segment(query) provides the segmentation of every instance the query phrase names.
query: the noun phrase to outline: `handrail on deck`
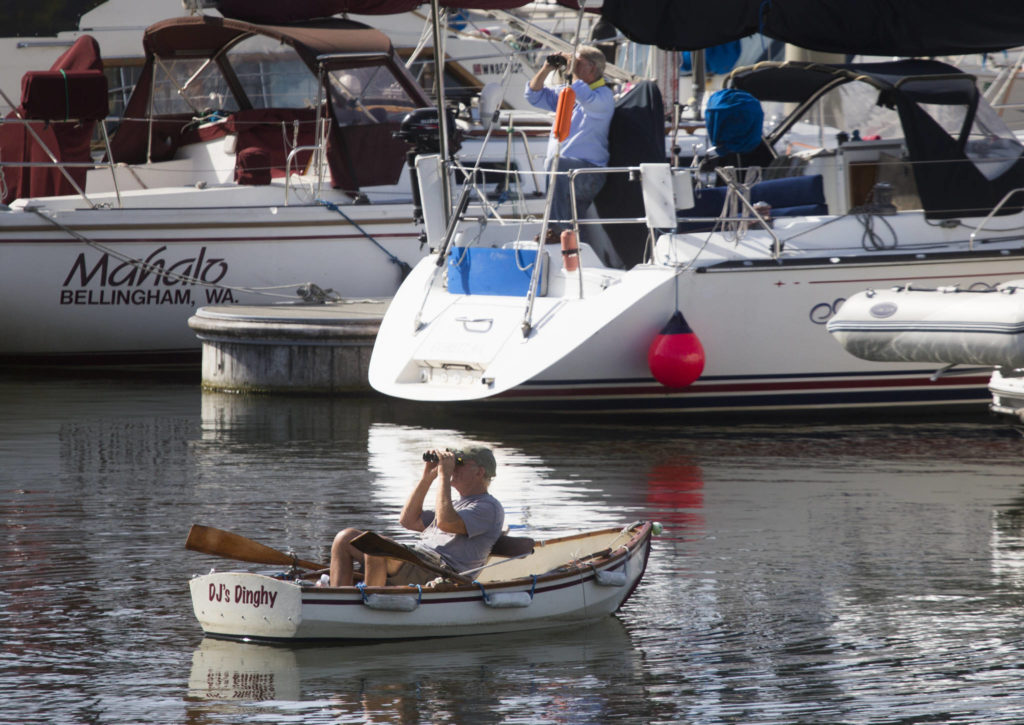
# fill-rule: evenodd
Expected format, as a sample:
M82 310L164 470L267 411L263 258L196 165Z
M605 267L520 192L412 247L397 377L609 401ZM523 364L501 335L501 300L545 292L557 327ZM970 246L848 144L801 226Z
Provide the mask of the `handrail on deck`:
M1011 197L1020 192L1024 192L1024 188L1016 188L1007 192L998 203L988 214L977 227L969 236L969 250L973 251L974 247L974 242L977 236L985 226L999 211L1007 203Z
M742 192L741 186L735 179L733 175L734 167L726 167L715 168L718 174L734 192L743 205L753 216L752 221L756 221L772 237L772 259L777 260L781 254L782 248L782 243L767 220L761 215Z
M285 165L285 186L284 203L287 207L289 203L289 193L291 177L291 168L293 160L298 153L306 151L312 151L317 164L321 164L320 157L320 145L309 145L307 146L298 146L292 149L287 155ZM316 196L321 196L319 187L316 192ZM311 165L315 162L311 159Z

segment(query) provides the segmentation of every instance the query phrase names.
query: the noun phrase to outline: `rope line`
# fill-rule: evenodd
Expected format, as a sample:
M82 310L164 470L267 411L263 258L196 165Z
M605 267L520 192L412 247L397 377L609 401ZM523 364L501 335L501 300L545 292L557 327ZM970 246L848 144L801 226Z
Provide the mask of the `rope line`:
M354 227L386 255L391 263L397 265L401 272L402 280L411 272L411 266L386 249L386 248L341 209L338 204L323 199L317 198L315 202L340 215L350 224Z

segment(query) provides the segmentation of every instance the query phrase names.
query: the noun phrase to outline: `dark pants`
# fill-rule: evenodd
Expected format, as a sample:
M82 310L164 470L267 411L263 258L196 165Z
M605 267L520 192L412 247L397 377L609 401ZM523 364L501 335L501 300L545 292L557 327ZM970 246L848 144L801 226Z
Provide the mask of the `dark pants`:
M590 205L606 181L606 174L580 174L575 177L574 182L577 215L581 216ZM563 174L556 177L550 215L551 220L569 220L573 218L568 176ZM579 159L560 157L558 161L558 171L565 172L573 169L590 168L601 168L596 165ZM552 221L548 226L558 232L571 228L570 221ZM548 169L550 172L553 158L548 161Z

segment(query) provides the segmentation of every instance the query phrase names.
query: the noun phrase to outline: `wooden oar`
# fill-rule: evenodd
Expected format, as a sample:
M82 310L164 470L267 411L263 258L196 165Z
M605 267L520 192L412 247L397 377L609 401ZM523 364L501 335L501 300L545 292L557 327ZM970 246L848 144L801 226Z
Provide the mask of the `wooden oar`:
M211 527L193 524L190 529L185 545L187 549L235 560L273 565L296 566L316 570L324 568L324 565L307 561L269 547L237 534Z
M352 539L350 544L367 555L387 557L406 561L421 567L439 575L463 583L472 583L472 579L449 569L436 565L419 556L414 552L398 543L372 532L367 531Z

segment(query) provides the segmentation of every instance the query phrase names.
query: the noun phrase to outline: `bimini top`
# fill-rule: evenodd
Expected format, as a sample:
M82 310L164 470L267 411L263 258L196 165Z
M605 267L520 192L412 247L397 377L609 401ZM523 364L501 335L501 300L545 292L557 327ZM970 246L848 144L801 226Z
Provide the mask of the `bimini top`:
M321 19L286 25L261 25L239 20L206 16L194 16L165 20L151 26L144 32L143 45L147 55L155 55L165 58L203 58L212 57L248 36L261 35L277 40L292 47L311 69L315 69L317 56L347 53L365 53L386 54L391 52L391 42L384 33L357 22L337 19Z
M803 103L837 86L856 81L872 85L881 91L901 94L918 103L976 104L978 96L976 78L948 64L932 60L908 60L902 61L834 65L810 62L766 62L734 70L727 78L724 85L749 92L760 100L793 103Z

